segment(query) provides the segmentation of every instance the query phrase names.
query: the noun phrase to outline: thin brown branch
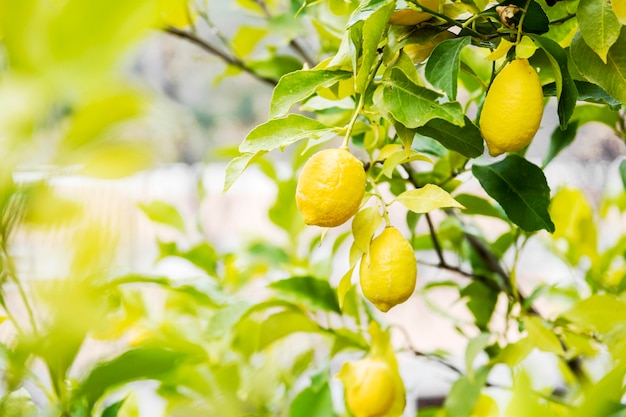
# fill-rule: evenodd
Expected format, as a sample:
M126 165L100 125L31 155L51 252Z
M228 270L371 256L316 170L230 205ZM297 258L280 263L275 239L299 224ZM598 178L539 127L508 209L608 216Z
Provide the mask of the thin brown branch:
M239 59L233 56L227 54L192 33L172 27L168 27L163 30L169 34L188 41L209 53L219 58L226 63L235 67L251 75L258 80L263 82L273 87L277 85L277 80L261 76Z

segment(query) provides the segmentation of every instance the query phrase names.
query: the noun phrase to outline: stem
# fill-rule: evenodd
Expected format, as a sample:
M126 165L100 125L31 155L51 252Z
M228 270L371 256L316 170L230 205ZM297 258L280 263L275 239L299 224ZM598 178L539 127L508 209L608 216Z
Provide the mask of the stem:
M422 11L435 16L443 20L452 25L460 28L472 34L472 35L481 39L484 39L484 36L472 29L466 27L461 23L437 11L424 6L416 0L408 0L408 4L412 4L418 8Z
M427 222L431 239L436 253L439 260L439 266L443 267L447 266L440 243L436 234L435 228L429 213L425 213L425 217Z
M188 32L172 27L164 29L165 32L188 41L194 44L209 53L219 58L228 64L233 66L251 75L258 80L274 87L278 83L275 79L264 77L258 74L244 63L244 62L237 58L226 54L204 40L196 36L192 33Z
M564 17L557 19L553 21L549 22L549 25L559 25L564 23L571 19L576 17L577 16L576 13L571 13L573 14L569 14Z
M523 12L519 22L516 40L515 45L519 44L521 39L522 33L523 22L524 22L530 3L531 0L527 0L524 9L521 11Z

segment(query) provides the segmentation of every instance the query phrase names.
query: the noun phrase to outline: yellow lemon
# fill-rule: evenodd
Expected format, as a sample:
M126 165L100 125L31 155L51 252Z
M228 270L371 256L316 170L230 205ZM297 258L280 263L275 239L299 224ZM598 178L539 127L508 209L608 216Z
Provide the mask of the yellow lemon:
M415 256L412 246L395 227L387 227L382 233L371 242L369 252L363 256L360 266L360 282L364 296L380 310L386 312L394 306L407 300L412 294L415 288L417 275L417 268Z
M341 371L343 383L346 388L345 396L347 405L350 411L357 417L377 417L385 415L393 405L395 397L395 384L393 374L388 364L380 359L367 358L356 361L346 363L345 368Z
M322 150L311 157L305 164L299 177L296 190L296 204L306 224L324 227L334 227L342 224L355 215L359 208L365 192L366 182L366 176L362 163L345 148Z
M182 28L190 26L196 21L197 15L191 11L188 4L188 0L159 0L158 4L161 24L164 26L171 26L177 28Z
M496 156L506 152L518 151L529 145L539 128L543 112L543 91L538 75L526 59L517 59L510 63L497 75L492 84L485 99L480 119L480 129L492 156Z
M393 12L390 18L389 23L396 25L410 26L419 24L430 19L432 15L428 13L416 11L412 9L400 9ZM418 3L430 9L438 11L439 9L439 0L423 0Z

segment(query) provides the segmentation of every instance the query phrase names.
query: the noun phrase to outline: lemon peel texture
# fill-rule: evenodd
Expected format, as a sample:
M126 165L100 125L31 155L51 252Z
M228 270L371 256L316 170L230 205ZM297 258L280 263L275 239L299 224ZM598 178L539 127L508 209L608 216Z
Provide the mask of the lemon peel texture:
M345 395L348 408L353 413L355 417L377 417L385 415L393 405L395 397L395 386L393 374L387 363L380 359L366 358L357 361L349 362L345 365L348 369L346 371L349 376L344 383L346 387L346 391Z
M415 256L412 246L395 227L387 227L382 233L371 242L369 252L363 256L360 266L360 278L361 288L365 297L375 305L381 312L386 312L396 305L405 302L412 294L415 288L417 275L417 268Z
M296 204L306 224L324 227L335 227L344 223L356 214L364 196L366 184L366 175L362 163L345 148L323 150L315 154L305 163L298 180L296 191Z
M534 137L540 125L544 107L542 87L538 75L526 59L516 59L509 64L497 75L492 84L485 99L479 123L481 132L488 146L490 155L496 156L506 152L518 151L528 146Z

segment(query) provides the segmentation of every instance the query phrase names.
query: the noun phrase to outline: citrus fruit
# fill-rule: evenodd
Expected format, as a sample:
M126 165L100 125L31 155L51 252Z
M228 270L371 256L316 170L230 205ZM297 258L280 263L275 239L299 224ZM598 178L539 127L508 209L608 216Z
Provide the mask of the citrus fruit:
M197 15L191 11L188 5L188 0L159 0L158 4L161 23L164 26L171 26L177 28L182 28L190 26L196 21Z
M538 130L543 115L543 91L538 75L526 59L516 59L506 66L495 78L486 96L480 118L480 129L492 156L496 156L506 152L518 151L529 145Z
M410 26L419 24L430 19L432 16L431 14L410 9L400 9L393 12L390 18L389 23L396 25ZM421 0L419 3L428 8L434 10L439 10L439 0Z
M360 282L364 296L380 310L386 312L394 306L407 300L412 294L416 284L417 270L416 261L412 246L395 227L387 227L379 236L372 240L368 253L363 256L360 266Z
M362 163L345 148L323 150L315 154L305 163L298 180L296 191L296 204L306 224L324 227L333 227L341 225L353 216L358 210L364 195L366 184L366 176Z
M350 411L357 417L376 417L381 416L388 412L393 405L395 397L395 384L393 374L388 364L381 359L369 358L346 363L345 368L341 371L343 381L346 388L345 396L347 405Z

